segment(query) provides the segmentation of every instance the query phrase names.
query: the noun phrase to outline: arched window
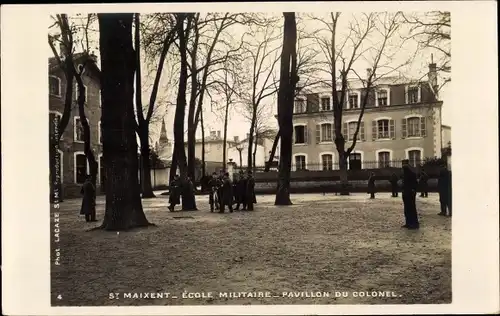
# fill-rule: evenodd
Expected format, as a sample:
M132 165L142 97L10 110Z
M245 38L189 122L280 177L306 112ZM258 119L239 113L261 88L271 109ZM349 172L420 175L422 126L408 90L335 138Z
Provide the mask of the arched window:
M403 119L402 124L402 134L403 138L408 137L425 137L426 135L426 124L425 117L415 116L411 116Z
M390 167L391 163L391 153L388 151L380 151L377 153L378 167L379 168L385 168Z
M333 127L331 123L325 123L321 124L321 142L327 142L332 141L333 137Z
M74 168L75 166L74 180L76 184L82 184L84 183L89 170L88 165L85 154L82 152L75 152L74 155Z

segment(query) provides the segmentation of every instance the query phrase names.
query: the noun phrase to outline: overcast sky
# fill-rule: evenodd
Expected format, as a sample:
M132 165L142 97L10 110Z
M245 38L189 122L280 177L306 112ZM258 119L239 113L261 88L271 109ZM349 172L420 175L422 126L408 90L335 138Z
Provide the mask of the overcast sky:
M413 56L417 47L413 41L401 41L401 36L408 36L408 28L401 27L397 34L393 36L387 43L384 55L390 55L391 58L382 58L378 65L390 67L399 67L404 64L398 71L393 71L389 75L403 76L411 78L427 78L426 74L432 53L435 61L439 61L442 56L434 50L419 51L418 56ZM174 104L177 91L177 87L168 82L178 73L167 65L162 75L162 86L158 95L162 105L157 110L157 120L151 127L152 138L158 138L163 115L167 126L167 131L169 138L173 139L173 120L175 109ZM303 36L300 40L300 46L305 53L317 49L316 60L321 60L322 54L316 39L308 38L307 34L313 34L317 37L329 36L324 31L324 25L313 18L318 18L326 21L330 20L329 12L322 15L315 14L314 17L305 13L298 13L298 28ZM353 68L362 76L366 73L366 68L371 68L374 60L374 51L381 45L383 37L374 31L367 38L359 51L366 49L366 53L353 64ZM241 113L241 105L238 110L231 111L228 127L228 138L238 137L244 138L249 129L249 122ZM343 43L349 34L353 38L350 26L357 20L363 29L364 15L357 13L346 13L341 14L337 27L338 33L336 43ZM211 130L223 130L222 113L210 110L217 106L211 104L207 96L205 103L204 114L206 135ZM451 82L444 86L440 93L440 97L443 103L442 124L451 125L451 106L448 101ZM270 127L277 127L277 123L273 115L276 111L276 96L270 96L263 101L266 123ZM89 38L91 50L98 56L98 24L93 23ZM248 32L248 28L240 26L234 26L226 33L239 40L244 32ZM147 65L144 61L143 70L143 77L147 81L143 90L148 90L154 76L147 76ZM264 37L262 32L254 36L248 35L244 38L251 43L260 43ZM343 50L346 57L350 56L353 46L349 40ZM282 24L282 13L273 14L278 20L278 25L275 34L279 34L279 28ZM277 38L269 47L274 48L280 46L283 39ZM150 91L143 91L143 102L148 103ZM250 73L249 69L242 64L241 72ZM47 53L49 57L54 55L47 44ZM380 73L387 73L389 68L381 68ZM74 18L75 23L82 24L82 19ZM266 65L270 65L274 59L270 58L266 61ZM77 51L82 51L81 45L76 46ZM414 57L410 63L406 63L410 56ZM276 66L276 75L278 75L279 62ZM383 21L379 20L380 26ZM211 95L216 99L213 92ZM197 135L200 136L199 128Z

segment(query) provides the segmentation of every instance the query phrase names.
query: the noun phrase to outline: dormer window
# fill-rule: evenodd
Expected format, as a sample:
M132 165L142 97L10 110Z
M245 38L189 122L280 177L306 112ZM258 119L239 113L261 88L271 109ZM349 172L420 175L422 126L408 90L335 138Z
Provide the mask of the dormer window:
M305 100L300 99L296 99L294 105L294 114L306 113L306 105Z
M409 104L414 104L419 103L421 102L421 98L420 91L421 93L420 86L414 85L416 86L407 86L406 89L406 103Z
M356 109L360 107L359 100L359 94L357 93L350 93L349 96L349 108L354 109Z
M388 89L381 89L376 91L376 106L386 106L390 105L389 100L389 93Z
M322 97L321 100L321 111L329 111L331 110L331 106L330 99L329 97Z

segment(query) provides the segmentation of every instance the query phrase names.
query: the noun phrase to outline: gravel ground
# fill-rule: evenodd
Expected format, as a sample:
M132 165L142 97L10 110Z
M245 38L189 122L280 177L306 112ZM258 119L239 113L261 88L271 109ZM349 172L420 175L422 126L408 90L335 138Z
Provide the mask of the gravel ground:
M292 196L293 206L276 208L273 196L260 196L254 212L237 211L232 214L210 213L206 196L197 196L199 212L167 212L167 197L157 194L158 198L142 200L147 218L158 226L119 233L87 230L100 223L86 223L79 213L80 199L64 201L59 211L60 227L59 243L52 235L53 257L57 247L60 252L60 265L52 265L51 278L52 304L58 306L164 305L291 304L426 304L451 303L451 218L438 216L439 205L435 194L431 194L428 199L416 198L422 228L417 231L402 229L403 219L401 198L390 198L387 192L370 201L366 194L356 194L348 197L314 194ZM98 219L102 220L104 209L104 198L99 196L97 208ZM188 296L204 296L196 298L182 298Z

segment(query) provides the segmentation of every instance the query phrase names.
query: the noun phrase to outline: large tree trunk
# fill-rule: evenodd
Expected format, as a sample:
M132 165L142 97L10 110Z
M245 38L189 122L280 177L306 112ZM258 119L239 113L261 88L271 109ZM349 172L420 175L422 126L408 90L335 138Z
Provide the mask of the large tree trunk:
M258 146L259 135L257 133L255 136L255 142L252 155L252 165L253 173L255 173L256 169L256 154Z
M242 168L242 150L238 150L239 152L239 164L241 170Z
M198 14L193 22L194 35L194 39L191 51L191 80L190 99L188 111L188 141L187 148L188 156L187 160L188 172L188 176L195 182L195 150L196 132L195 117L196 103L196 99L198 88L198 80L197 59L197 55L199 36L197 22Z
M128 14L98 14L100 34L100 48L102 76L101 81L102 115L102 130L104 169L106 174L106 206L104 220L100 228L107 230L126 230L131 228L152 225L147 220L142 207L138 174L138 166L137 143L135 127L135 117L133 105L134 91L135 53L133 47L132 31L133 13Z
M283 13L284 17L284 27L283 48L281 58L280 83L278 94L278 114L279 130L281 135L280 158L278 181L278 187L275 200L275 205L291 205L290 194L291 156L292 155L293 105L296 84L298 79L297 74L296 45L296 40L297 36L296 29L295 13Z
M179 49L181 60L178 91L176 109L174 120L174 154L177 158L177 162L180 172L181 180L184 188L187 183L188 172L184 142L184 125L186 102L186 94L188 74L187 71L187 40L190 26L188 21L187 31L184 30L184 22L186 18L191 19L186 14L178 12L176 26L179 39ZM194 192L183 189L182 192L182 210L197 210L196 205ZM190 179L194 182L195 178Z
M273 144L268 161L265 167L264 173L265 172L269 172L271 165L274 159L276 150L277 148L278 142L280 138L280 133L279 130L275 137Z
M344 154L339 157L340 180L340 195L349 195L347 167L348 167L347 161L348 157Z
M175 147L175 143L174 142L174 147L171 159L171 163L169 175L169 184L172 183L172 182L174 178L177 173L178 166L177 159L176 151Z

